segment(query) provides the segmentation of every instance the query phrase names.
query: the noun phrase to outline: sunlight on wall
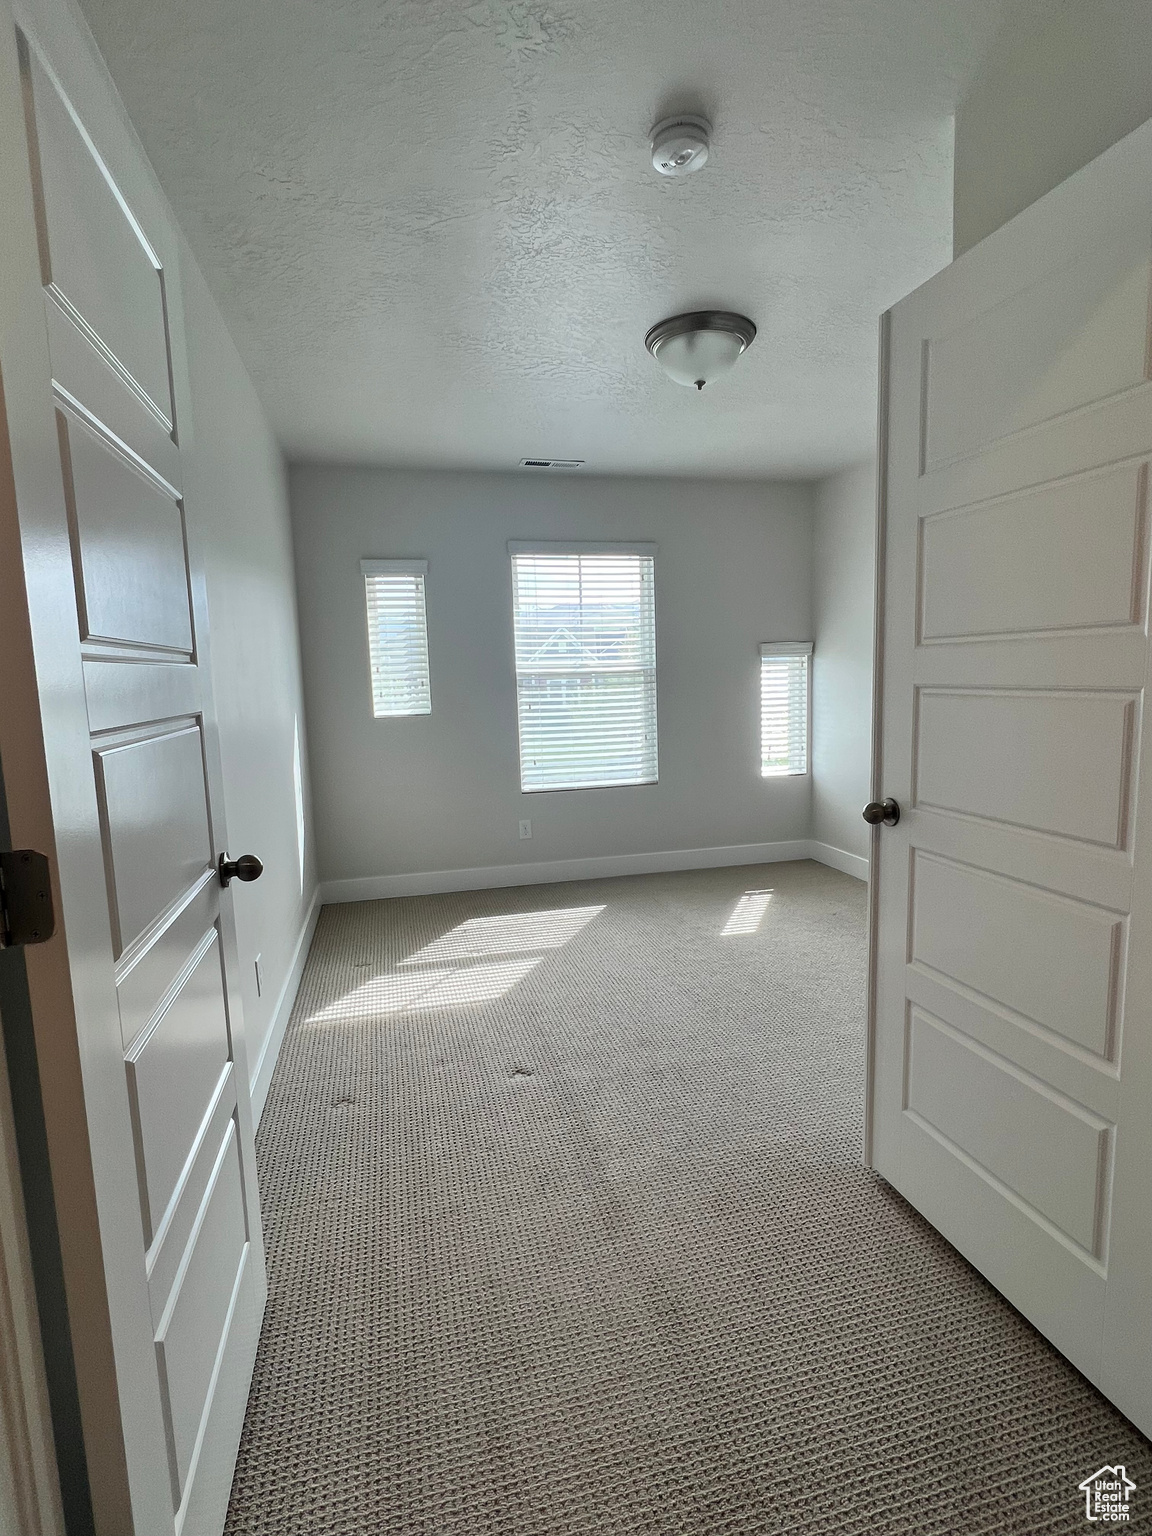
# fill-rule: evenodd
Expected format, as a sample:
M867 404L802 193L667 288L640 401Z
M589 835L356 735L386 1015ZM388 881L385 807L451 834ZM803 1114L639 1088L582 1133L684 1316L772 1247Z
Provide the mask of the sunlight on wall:
M304 893L305 879L305 825L302 760L299 716L295 715L294 720L293 776L295 802L299 885L301 897Z
M604 905L523 913L500 914L466 921L415 953L402 963L409 965L557 948L567 943L594 917L604 910Z
M747 892L739 898L725 926L721 931L721 936L732 936L753 934L758 930L769 905L772 894L771 890Z

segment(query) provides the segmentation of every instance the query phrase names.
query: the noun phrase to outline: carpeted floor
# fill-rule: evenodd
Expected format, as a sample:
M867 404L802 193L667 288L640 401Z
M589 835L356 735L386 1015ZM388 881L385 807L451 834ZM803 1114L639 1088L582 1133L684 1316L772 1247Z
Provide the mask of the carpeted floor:
M1138 1486L1130 1529L1152 1530L1152 1458L1148 1444L884 1183L860 1168L865 898L863 885L813 863L796 863L329 907L324 909L258 1140L271 1292L227 1526L232 1536L551 1536L799 1532L859 1536L1027 1536L1088 1531L1077 1483L1104 1463L1124 1463Z

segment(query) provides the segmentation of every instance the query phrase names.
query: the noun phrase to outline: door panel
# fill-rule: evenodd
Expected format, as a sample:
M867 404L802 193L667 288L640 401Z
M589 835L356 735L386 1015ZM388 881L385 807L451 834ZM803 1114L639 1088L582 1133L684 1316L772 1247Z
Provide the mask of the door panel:
M165 483L178 491L181 485L179 451L170 426L143 397L124 372L110 365L106 351L55 302L46 304L46 321L51 354L55 364L57 397L83 419L89 415L127 456L150 468Z
M119 967L117 987L123 1044L127 1052L148 1024L157 1017L166 998L178 982L208 930L213 927L218 900L211 874L206 873L184 904L176 908L152 939L151 944Z
M1006 688L984 691L917 688L913 770L914 805L978 816L1019 827L1118 848L1124 843L1137 700L1122 693L1027 692Z
M194 714L199 702L199 676L197 667L155 663L153 658L137 657L130 668L119 663L120 658L101 653L83 656L85 703L90 732L94 736L115 730L118 722L127 718L150 724L171 717L186 717Z
M230 1118L204 1201L201 1221L191 1241L185 1264L155 1338L174 1464L174 1503L183 1500L218 1358L248 1253L244 1190L238 1150L235 1120Z
M1038 253L1037 270L1049 269L1042 277L1014 288L995 303L974 303L966 314L940 315L940 330L921 338L924 370L923 463L930 471L1026 428L1033 428L1142 382L1147 378L1147 331L1152 265L1143 232L1132 221L1106 250L1100 241L1092 249L1090 261L1083 261L1083 230L1076 231L1052 268L1052 252Z
M1123 968L1125 919L1100 908L1043 891L1022 882L968 868L919 850L915 851L910 906L912 922L911 963L979 994L982 998L1072 1042L1104 1060L1114 1060L1118 1004L1118 985Z
M920 576L920 641L990 638L1041 631L1106 627L1139 623L1140 582L1147 511L1147 462L1062 481L955 512L933 514L923 520L923 552Z
M164 1216L186 1162L192 1154L196 1134L212 1101L230 1057L226 1010L217 933L212 928L194 952L189 969L145 1036L135 1045L126 1058L136 1129L138 1156L144 1195L145 1240L149 1245Z
M160 264L78 117L33 51L28 51L27 66L33 171L38 180L42 268L45 287L170 428L173 424L166 311Z
M192 654L192 634L182 506L169 490L117 452L112 441L62 411L58 411L65 491L73 533L82 639L139 645Z
M212 859L204 776L203 746L198 722L108 747L98 745L94 754L99 778L117 956L123 952L202 876Z
M906 982L907 1000L934 1018L947 1021L966 1036L1040 1080L1094 1114L1114 1120L1118 1112L1120 1087L1117 1070L1099 1070L1101 1058L1037 1025L1024 1015L1002 1007L914 962L907 967Z
M230 1063L217 1086L205 1117L196 1133L189 1158L180 1174L176 1189L147 1252L146 1262L150 1316L155 1324L149 1337L158 1329L171 1300L200 1225L224 1138L236 1114L235 1094L232 1079L235 1069Z
M908 1074L904 1111L977 1163L983 1176L1003 1186L1006 1194L1062 1230L1083 1249L1099 1258L1103 1210L1102 1199L1111 1126L1082 1106L945 1023L914 1007L909 1011Z
M1152 1427L1152 1231L1145 1175L1152 1159L1152 867L1146 807L1152 794L1152 757L1141 749L1148 670L1148 466L1152 445L1149 302L1152 267L1152 124L1146 125L905 300L884 321L881 508L884 556L879 626L877 798L895 797L903 816L874 834L870 1129L873 1164L1147 1433Z

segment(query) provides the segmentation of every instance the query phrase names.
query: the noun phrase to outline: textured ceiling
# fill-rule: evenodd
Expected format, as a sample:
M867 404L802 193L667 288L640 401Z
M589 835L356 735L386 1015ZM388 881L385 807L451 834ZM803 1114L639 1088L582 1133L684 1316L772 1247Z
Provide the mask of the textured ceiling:
M873 446L877 315L950 259L951 110L1001 20L1006 0L344 0L81 0L96 37L289 455L401 464L509 467L525 456L582 457L592 471L748 476L820 474L866 455ZM736 308L756 320L760 336L734 370L699 396L668 381L642 346L649 325L679 309ZM705 111L716 124L712 160L700 174L668 181L651 171L646 134L653 121L680 107Z

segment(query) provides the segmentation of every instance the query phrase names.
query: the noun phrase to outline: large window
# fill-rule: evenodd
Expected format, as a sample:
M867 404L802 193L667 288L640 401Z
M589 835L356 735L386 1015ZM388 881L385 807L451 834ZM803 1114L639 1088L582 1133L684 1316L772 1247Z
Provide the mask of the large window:
M527 792L655 783L657 779L656 653L654 589L654 545L589 546L512 544L513 605L522 791Z
M373 715L378 718L430 714L431 708L425 597L427 561L366 559L361 561L365 590Z
M808 642L779 642L760 646L761 773L763 777L806 774L808 770L809 705L809 664L813 646Z

